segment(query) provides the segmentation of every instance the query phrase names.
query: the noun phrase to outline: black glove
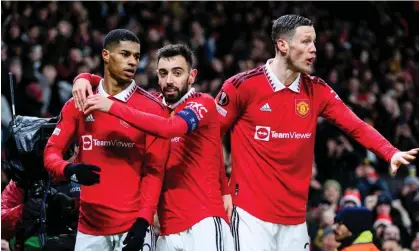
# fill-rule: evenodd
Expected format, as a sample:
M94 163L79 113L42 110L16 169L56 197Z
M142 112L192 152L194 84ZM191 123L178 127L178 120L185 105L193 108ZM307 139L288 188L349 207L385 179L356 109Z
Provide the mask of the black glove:
M122 251L138 251L142 249L144 242L144 241L146 234L149 230L148 231L149 224L145 219L141 218L137 218L136 222L134 223L128 232L125 239L124 238L123 244L127 246L122 247Z
M87 185L87 186L96 184L100 182L100 175L96 172L100 172L102 170L100 168L94 165L80 163L74 164L76 163L71 163L66 166L64 170L64 174L66 178L75 182L83 185Z

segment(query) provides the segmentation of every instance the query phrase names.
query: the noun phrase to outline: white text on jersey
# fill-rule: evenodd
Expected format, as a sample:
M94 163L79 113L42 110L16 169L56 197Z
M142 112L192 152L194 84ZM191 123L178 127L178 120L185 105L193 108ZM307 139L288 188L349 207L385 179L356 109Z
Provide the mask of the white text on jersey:
M110 147L127 148L131 148L135 147L135 143L131 142L126 142L118 140L104 140L94 139L93 140L92 135L83 135L82 138L82 149L85 150L92 150L93 145L94 146L103 147Z
M312 133L300 133L294 132L282 133L274 131L272 131L271 134L272 138L287 139L307 139L311 137Z
M175 137L171 139L171 142L177 143L180 142L180 137Z
M271 127L263 126L256 126L255 130L254 139L264 141L270 141L270 139L307 139L311 138L312 134L313 133L308 133L288 132L279 132L271 130Z
M117 140L103 140L93 139L94 145L95 146L113 147L130 148L134 147L134 143L130 142L125 142Z

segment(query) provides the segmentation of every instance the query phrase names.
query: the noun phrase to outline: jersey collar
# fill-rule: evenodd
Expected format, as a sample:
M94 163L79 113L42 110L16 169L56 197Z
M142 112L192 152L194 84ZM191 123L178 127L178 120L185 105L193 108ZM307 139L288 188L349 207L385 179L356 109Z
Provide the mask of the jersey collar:
M195 93L195 88L192 87L180 100L173 104L169 105L166 102L164 96L163 99L162 103L169 108L173 110L174 109Z
M123 102L127 102L135 91L136 91L137 86L134 80L132 80L131 84L125 89L119 93L113 96L113 98L117 99ZM103 86L103 82L104 80L102 79L99 84L97 93L98 93L103 96L107 97L111 96L104 90Z
M294 92L299 93L300 91L300 72L297 77L289 87L287 87L282 83L280 81L274 74L270 65L272 63L273 59L269 59L265 65L264 70L266 76L274 92L280 91L286 88L288 88Z

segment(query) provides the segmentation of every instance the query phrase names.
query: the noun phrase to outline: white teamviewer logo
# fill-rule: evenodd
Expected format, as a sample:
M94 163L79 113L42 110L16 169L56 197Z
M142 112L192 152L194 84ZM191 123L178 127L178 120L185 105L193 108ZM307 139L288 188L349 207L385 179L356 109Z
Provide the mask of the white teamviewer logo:
M85 150L92 150L93 144L94 146L105 147L109 147L128 148L133 148L136 144L131 142L126 142L118 140L102 140L94 139L93 140L92 135L85 135L83 136L82 137L82 149Z
M258 140L267 141L269 141L270 137L270 132L271 128L270 127L260 126L256 126L256 128L254 138Z
M270 127L262 126L256 126L254 138L257 140L265 141L269 141L271 139L269 138L276 139L307 139L311 138L312 133L300 133L294 132L282 133L274 131L273 130L272 132Z

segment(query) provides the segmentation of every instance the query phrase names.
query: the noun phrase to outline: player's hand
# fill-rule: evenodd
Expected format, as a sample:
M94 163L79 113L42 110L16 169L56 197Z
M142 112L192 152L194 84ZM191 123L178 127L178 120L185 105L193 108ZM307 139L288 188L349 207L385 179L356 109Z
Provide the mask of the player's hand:
M88 186L92 185L97 184L100 182L100 177L99 173L101 170L100 168L94 165L80 163L74 164L75 163L71 163L66 166L64 170L64 174L66 178L79 184Z
M157 213L155 213L152 226L153 228L153 234L155 234L157 236L161 235L160 234L160 225Z
M92 87L90 83L87 79L81 78L80 78L75 81L73 85L72 92L73 97L76 108L80 111L83 111L83 107L86 101L86 92L89 96L93 95Z
M113 103L113 101L106 97L102 96L99 94L95 95L93 95L88 97L83 108L84 112L86 115L98 110L99 111L103 112L108 113Z
M228 195L223 195L222 197L225 211L226 211L229 220L231 223L231 219L233 207L232 198L230 194L226 194Z
M153 226L157 228L161 228L160 227L159 219L157 213L155 213L153 219Z
M125 239L124 238L123 244L125 245L122 249L122 251L137 251L142 249L143 247L144 241L146 234L149 230L148 231L149 224L145 219L141 218L137 218L136 222L134 223L128 232Z
M415 155L419 152L419 148L414 148L416 149L412 149L406 152L401 151L394 154L391 159L390 163L391 167L391 172L393 175L397 172L398 168L402 165L406 165L410 164L410 162L416 159L416 156Z

